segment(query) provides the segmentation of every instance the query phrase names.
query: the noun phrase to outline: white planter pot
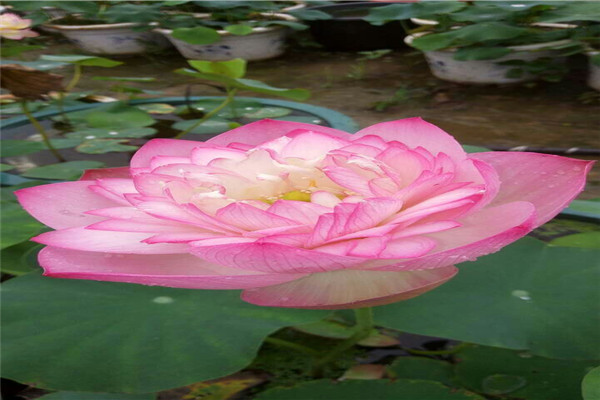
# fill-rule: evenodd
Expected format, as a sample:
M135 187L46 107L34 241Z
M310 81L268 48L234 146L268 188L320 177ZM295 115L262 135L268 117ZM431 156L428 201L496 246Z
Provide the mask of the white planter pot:
M590 87L600 92L600 66L593 63L592 64L591 57L600 54L600 52L588 52L589 62L589 69L587 82Z
M258 27L253 29L253 32L247 35L234 35L224 30L217 31L221 37L219 41L215 43L207 45L196 45L177 39L172 36L172 30L166 29L154 29L159 32L166 36L171 42L186 59L191 59L211 61L225 61L237 58L241 58L250 61L269 59L282 55L285 51L285 40L289 32L289 28L282 26L273 26L269 27ZM292 21L296 20L294 17L283 14L272 14L279 18Z
M459 83L482 84L502 84L522 82L536 79L536 75L525 73L517 78L508 78L507 73L515 66L499 65L498 63L511 60L533 61L537 59L547 57L552 58L557 62L565 62L565 57L557 57L557 52L547 48L568 43L568 39L559 41L528 45L514 46L509 47L514 52L505 56L491 60L480 60L458 61L453 58L456 49L451 49L436 51L426 51L424 54L433 75L440 79ZM405 43L410 46L413 40L422 34L416 34L405 37Z
M161 35L152 31L137 31L133 29L139 24L131 23L119 23L115 24L83 25L80 26L72 25L57 25L49 24L44 26L62 34L78 47L86 52L94 54L113 55L130 55L158 51L170 47L170 43Z

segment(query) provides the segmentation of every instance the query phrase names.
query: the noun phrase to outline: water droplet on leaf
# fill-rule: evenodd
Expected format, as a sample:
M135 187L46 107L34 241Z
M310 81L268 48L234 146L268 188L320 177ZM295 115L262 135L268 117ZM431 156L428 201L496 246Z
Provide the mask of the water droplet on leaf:
M166 296L161 296L157 297L152 300L154 303L161 304L167 304L171 303L175 301L173 298Z
M531 300L531 297L529 292L524 290L515 290L511 292L511 295L516 297L522 300L526 300L527 301Z
M482 388L485 393L495 395L500 395L510 393L522 388L527 385L527 381L525 378L518 376L499 374L495 374L486 377L482 381Z

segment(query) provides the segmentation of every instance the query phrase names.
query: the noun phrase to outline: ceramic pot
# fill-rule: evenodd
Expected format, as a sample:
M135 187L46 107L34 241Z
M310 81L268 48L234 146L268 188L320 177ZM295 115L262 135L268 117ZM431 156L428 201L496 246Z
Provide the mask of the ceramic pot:
M519 77L507 77L507 72L516 67L508 65L500 65L499 63L512 60L533 61L540 58L552 58L557 62L564 62L566 58L557 56L557 52L550 48L568 43L568 40L557 41L527 45L512 46L508 47L514 52L505 56L490 60L475 60L461 61L453 59L456 49L447 49L436 51L425 51L424 54L433 75L440 79L459 83L476 84L504 84L528 81L536 79L534 74L525 73ZM421 33L407 36L404 41L410 46L414 39L425 34Z
M119 23L115 24L79 25L70 25L48 24L44 26L63 35L83 51L94 54L113 55L131 55L159 51L170 47L170 43L161 35L152 31L143 31L133 30L140 24L132 23Z
M223 30L217 30L221 38L218 42L207 45L198 45L185 42L172 36L172 30L168 29L155 29L156 32L160 32L174 45L184 58L189 59L212 61L225 61L237 58L241 58L250 61L269 59L277 57L281 55L285 52L285 40L289 32L289 28L282 26L272 26L268 27L255 27L249 35L234 35L227 31ZM285 14L273 13L275 14L268 14L281 19L291 21L297 21L294 17ZM200 18L207 18L209 15L201 14L196 14Z

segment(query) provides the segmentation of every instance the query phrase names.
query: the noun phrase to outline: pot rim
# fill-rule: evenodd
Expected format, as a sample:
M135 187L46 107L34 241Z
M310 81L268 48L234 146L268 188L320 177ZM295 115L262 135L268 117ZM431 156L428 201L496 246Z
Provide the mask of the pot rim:
M548 47L570 43L572 41L569 39L564 39L562 40L532 44L509 46L505 46L512 50L517 52L522 51L530 51L543 50ZM412 47L412 43L414 39L425 35L430 34L427 32L422 32L408 35L404 38L404 42L408 45ZM449 48L437 50L423 51L421 52L446 52L450 53L455 52L459 49L456 47L452 47L454 48ZM471 60L474 61L486 61L484 60Z
M579 26L575 24L557 23L546 23L540 22L538 23L534 23L530 24L530 26L546 28L565 29L575 28ZM425 26L435 26L439 24L439 22L435 20L416 18L410 18L410 21L418 25Z
M44 27L46 27L58 30L65 30L69 31L82 30L105 30L123 28L130 28L147 25L150 26L158 26L158 23L154 22L147 24L124 22L126 23L103 24L81 25L71 25L49 24L43 24Z
M235 35L225 30L216 30L217 33L222 36L237 36L242 37L254 34L255 33L260 33L269 32L277 30L287 29L289 27L283 26L272 26L268 27L258 27L252 28L252 32L247 35ZM299 20L293 16L283 13L262 13L260 14L271 16L275 16L282 20L294 22ZM152 30L166 35L171 35L174 29L170 29L158 27ZM209 18L210 14L200 13L196 13L192 15L201 19Z

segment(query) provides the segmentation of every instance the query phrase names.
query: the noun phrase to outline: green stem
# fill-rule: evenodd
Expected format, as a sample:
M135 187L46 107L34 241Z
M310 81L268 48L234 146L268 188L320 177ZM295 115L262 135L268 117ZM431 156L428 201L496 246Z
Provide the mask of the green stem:
M57 103L57 107L62 118L64 124L70 124L70 122L65 112L64 107L64 92L59 92L58 97Z
M195 128L211 118L220 111L233 101L233 99L237 90L233 89L228 91L226 99L218 106L206 114L194 124L187 129L181 132L173 138L178 139L182 137L195 129Z
M57 150L52 145L47 132L44 128L39 122L32 114L29 109L26 100L22 100L20 103L23 114L28 118L30 122L36 129L40 134L44 143L48 149L60 162L64 162L65 160Z
M372 308L368 307L364 308L354 309L356 324L354 328L355 332L352 336L337 345L323 357L316 361L313 367L313 374L316 378L322 376L324 367L336 359L342 353L370 335L374 328Z
M78 64L74 64L74 73L70 81L67 85L64 90L64 94L69 92L76 86L80 79L82 75L82 66Z
M321 353L306 346L276 338L268 337L263 341L280 347L284 347L292 349L302 353L304 353L313 357L318 357Z

